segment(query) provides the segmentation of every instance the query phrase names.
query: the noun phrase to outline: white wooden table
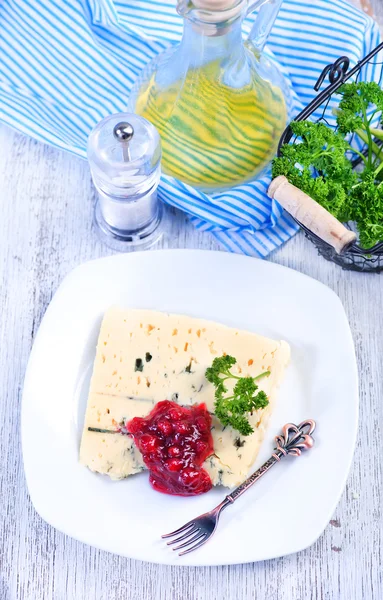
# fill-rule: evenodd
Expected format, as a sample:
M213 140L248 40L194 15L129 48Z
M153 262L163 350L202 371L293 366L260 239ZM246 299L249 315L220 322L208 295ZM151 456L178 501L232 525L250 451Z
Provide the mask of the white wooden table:
M321 281L336 291L346 308L355 342L360 375L360 428L355 457L344 494L325 532L312 547L298 554L267 562L231 567L207 568L166 567L128 560L81 544L54 530L37 515L29 499L24 477L19 434L20 404L24 373L35 333L51 297L66 274L79 263L112 253L98 241L91 224L93 195L87 163L34 141L0 126L0 272L1 276L0 415L1 430L0 449L0 600L220 600L224 599L292 600L381 600L383 596L382 562L383 452L382 434L383 412L383 275L366 275L346 272L320 258L312 245L300 234L271 256L270 260L292 267ZM206 234L197 233L181 213L173 216L171 236L161 247L218 249L218 245ZM336 443L334 439L334 461L336 457ZM377 11L380 0L374 0Z

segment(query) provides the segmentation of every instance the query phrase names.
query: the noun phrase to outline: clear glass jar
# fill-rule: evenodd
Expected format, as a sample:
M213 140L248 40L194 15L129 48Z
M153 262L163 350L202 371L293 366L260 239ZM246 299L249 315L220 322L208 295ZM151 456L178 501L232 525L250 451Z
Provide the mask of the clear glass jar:
M275 153L279 139L286 125L289 90L283 77L276 65L264 54L263 48L283 0L259 0L251 4L244 0L195 0L194 2L178 1L177 10L184 18L184 31L180 44L164 52L148 65L135 84L130 97L130 109L149 120L160 132L162 144L162 171L207 193L222 191L250 180L260 175ZM248 13L260 6L260 10L248 39L242 40L242 21Z

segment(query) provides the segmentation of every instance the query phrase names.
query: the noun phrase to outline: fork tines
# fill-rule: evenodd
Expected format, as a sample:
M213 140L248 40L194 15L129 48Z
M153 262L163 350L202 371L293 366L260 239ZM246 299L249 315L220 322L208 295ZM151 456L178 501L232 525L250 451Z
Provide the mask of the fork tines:
M182 534L184 534L168 542L167 545L172 545L180 542L184 542L179 545L172 548L173 552L190 545L190 547L179 553L179 556L186 554L193 551L205 543L209 536L206 531L203 531L194 521L190 521L182 527L168 534L162 535L162 538L168 538Z

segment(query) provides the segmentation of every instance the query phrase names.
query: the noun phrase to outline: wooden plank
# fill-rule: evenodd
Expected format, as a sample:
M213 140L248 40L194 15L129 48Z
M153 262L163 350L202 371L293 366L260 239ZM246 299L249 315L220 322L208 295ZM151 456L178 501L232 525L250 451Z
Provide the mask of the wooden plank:
M348 0L358 8L373 18L377 21L381 29L383 30L383 2L380 0Z

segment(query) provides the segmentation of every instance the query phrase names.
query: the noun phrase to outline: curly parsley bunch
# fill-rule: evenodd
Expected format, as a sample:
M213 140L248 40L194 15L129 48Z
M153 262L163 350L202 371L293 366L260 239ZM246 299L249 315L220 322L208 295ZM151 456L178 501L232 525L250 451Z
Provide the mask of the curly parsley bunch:
M383 140L383 131L370 125L378 119L381 123L383 107L383 92L375 82L346 83L337 92L342 96L336 111L338 130L335 131L322 122L314 123L307 121L291 123L291 129L300 140L293 144L285 144L281 150L281 156L274 159L272 167L272 176L285 175L291 183L309 195L342 222L354 221L358 228L361 245L367 249L383 239L383 150L373 139L377 137ZM350 145L346 138L351 134L358 136L366 145L366 152L362 153ZM352 162L358 155L361 159L363 169L358 172L353 171Z

